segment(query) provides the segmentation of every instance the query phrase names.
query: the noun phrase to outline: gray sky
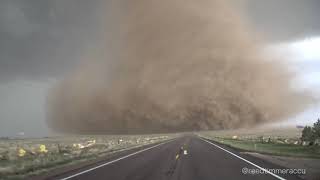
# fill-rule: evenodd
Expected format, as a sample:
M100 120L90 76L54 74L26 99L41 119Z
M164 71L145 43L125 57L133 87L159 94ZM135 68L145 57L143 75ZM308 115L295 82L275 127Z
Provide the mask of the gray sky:
M76 63L78 52L88 49L98 36L102 20L101 18L105 9L101 6L101 0L70 0L66 1L50 0L0 0L0 78L13 78L22 76L25 78L44 78L54 76L58 76L66 71ZM298 38L320 34L320 24L318 18L320 15L320 0L247 0L247 14L252 23L258 30L274 41L279 41Z
M45 123L45 98L47 90L56 80L60 78L80 61L80 52L90 51L96 47L94 44L106 29L103 23L103 17L106 9L103 4L103 0L70 0L66 1L52 0L0 0L0 7L0 123L0 136L12 136L22 131L31 136L40 136L48 133ZM268 38L270 43L288 42L296 40L320 35L320 24L318 18L320 14L320 0L244 0L248 2L245 6L247 15L251 24ZM320 67L320 62L311 61L311 65L303 64L311 68L316 68L312 71L319 71L315 66Z
M320 13L319 9L320 7L320 0L248 0L248 14L253 23L259 31L264 33L270 38L275 41L280 41L292 39L297 39L309 36L320 35L320 25L319 21Z
M100 1L74 0L63 1L51 0L0 0L0 78L10 78L21 77L35 79L41 78L54 77L66 71L74 65L74 60L77 59L77 54L90 46L90 42L94 42L99 28L99 18L98 14L103 12L99 8Z

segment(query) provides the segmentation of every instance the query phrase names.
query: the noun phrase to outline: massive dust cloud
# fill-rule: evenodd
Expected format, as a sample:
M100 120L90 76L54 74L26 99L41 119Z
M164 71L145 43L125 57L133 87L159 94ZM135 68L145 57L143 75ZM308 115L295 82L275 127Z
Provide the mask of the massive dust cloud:
M285 60L275 58L262 52L262 43L258 33L254 32L240 12L225 0L135 0L110 0L108 4L109 10L106 16L106 32L102 38L105 43L105 55L97 54L83 55L83 63L60 82L51 91L48 98L48 123L51 128L60 132L73 133L123 134L128 133L157 133L219 129L231 129L254 126L265 123L272 122L289 117L300 111L303 107L300 102L303 97L290 89L291 75L286 68Z

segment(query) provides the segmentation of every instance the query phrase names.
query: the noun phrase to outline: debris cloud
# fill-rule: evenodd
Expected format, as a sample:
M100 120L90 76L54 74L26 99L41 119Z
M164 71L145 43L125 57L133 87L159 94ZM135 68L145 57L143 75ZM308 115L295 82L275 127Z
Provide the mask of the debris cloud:
M263 44L237 8L232 6L231 1L219 0L135 0L109 0L106 21L107 31L102 38L105 42L105 55L88 55L77 69L53 88L48 97L48 122L50 127L60 132L77 133L117 134L132 133L157 133L187 131L219 129L231 129L255 126L264 123L272 122L289 117L303 109L302 101L303 96L293 91L290 87L291 74L287 70L284 60L275 58L262 52Z

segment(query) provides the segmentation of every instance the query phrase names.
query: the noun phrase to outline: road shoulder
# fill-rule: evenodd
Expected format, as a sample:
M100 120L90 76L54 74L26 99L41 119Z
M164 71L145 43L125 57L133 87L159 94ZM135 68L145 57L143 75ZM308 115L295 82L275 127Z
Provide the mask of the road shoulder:
M46 179L48 180L53 179L57 179L57 177L66 176L74 174L78 172L84 171L91 168L98 166L107 162L109 162L136 152L164 143L168 142L173 140L165 140L167 141L159 142L142 146L134 147L117 151L114 152L101 157L98 159L89 160L79 161L79 163L71 164L67 164L57 167L53 168L52 170L47 173L44 173L36 176L32 176L28 177L28 180L41 180Z
M305 175L301 175L300 177L304 179L320 179L320 171L319 173L320 165L320 159L303 158L293 157L289 157L279 156L269 155L251 152L243 152L240 154L245 154L253 156L278 165L291 169L298 169L302 168L307 170Z

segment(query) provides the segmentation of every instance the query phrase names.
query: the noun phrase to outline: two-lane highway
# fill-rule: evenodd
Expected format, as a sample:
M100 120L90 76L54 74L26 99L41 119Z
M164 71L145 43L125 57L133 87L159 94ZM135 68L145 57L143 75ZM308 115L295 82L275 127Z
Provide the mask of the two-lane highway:
M144 149L129 153L122 156L87 168L65 173L49 179L58 179L65 180L69 179L76 180L85 180L89 179L102 180L190 180L237 179L259 179L263 180L276 179L300 179L295 176L290 176L283 174L274 174L264 169L283 169L283 168L250 156L241 154L234 150L217 144L213 142L193 136L189 136L148 147ZM242 170L251 170L249 169L258 170L264 173L256 174L251 174Z

